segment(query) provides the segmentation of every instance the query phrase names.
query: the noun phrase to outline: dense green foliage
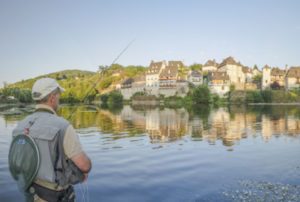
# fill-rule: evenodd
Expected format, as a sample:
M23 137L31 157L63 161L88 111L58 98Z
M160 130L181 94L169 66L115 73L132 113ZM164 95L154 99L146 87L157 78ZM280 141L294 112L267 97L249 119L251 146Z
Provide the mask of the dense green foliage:
M100 99L103 104L118 104L122 103L123 99L123 98L122 94L118 91L116 90L114 90L108 93L109 94L104 94L100 95Z
M3 96L7 97L12 96L20 102L25 103L29 103L33 101L31 95L31 90L26 88L24 89L17 87L7 88L7 87L3 89L2 90L1 92Z
M189 66L189 68L193 70L196 70L201 71L202 69L202 64L197 64L195 63Z
M233 91L230 95L229 100L230 102L249 103L291 103L300 102L300 89L294 89L289 91L265 89L266 90L261 90L241 91Z
M16 90L17 96L11 93L10 94L15 97L22 102L31 102L32 100L27 97L32 94L27 93L26 95L26 91L30 92L35 81L41 78L46 77L50 77L56 79L60 85L66 89L66 92L61 92L61 102L73 103L81 101L99 79L101 75L94 72L77 70L64 70L66 71L57 72L41 76L31 79L25 80L12 84L6 85L6 89L12 89L16 88L20 89L22 92L19 96ZM110 90L112 84L115 84L124 78L129 77L133 77L141 74L145 72L146 68L142 66L130 66L124 67L118 64L113 64L109 69L107 73L98 83L94 90L92 90L86 100L90 102L94 100L97 94L100 94L102 91L107 89ZM117 71L119 72L119 76L112 76L112 74ZM0 89L0 92L4 90Z
M264 101L261 91L253 90L251 91L249 91L246 95L246 102L253 103L263 103Z
M209 103L210 101L210 92L209 88L205 85L200 85L198 86L193 90L192 95L192 97L191 95L193 101L197 104L204 103Z

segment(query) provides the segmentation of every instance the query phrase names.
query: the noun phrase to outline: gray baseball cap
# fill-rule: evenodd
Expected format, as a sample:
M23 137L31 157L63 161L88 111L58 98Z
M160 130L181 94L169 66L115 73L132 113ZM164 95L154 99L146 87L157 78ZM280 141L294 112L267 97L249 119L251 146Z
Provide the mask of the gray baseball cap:
M32 96L33 100L41 100L51 93L53 91L58 88L61 91L65 91L65 89L61 87L55 79L49 78L42 78L38 80L34 83L34 84L32 88Z

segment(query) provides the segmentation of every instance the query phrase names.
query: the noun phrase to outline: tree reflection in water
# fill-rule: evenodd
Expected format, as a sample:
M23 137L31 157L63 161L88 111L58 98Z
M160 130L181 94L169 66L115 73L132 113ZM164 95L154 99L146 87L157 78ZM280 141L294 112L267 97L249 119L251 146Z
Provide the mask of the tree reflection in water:
M205 141L214 146L220 140L224 146L232 146L239 143L241 139L252 137L255 138L261 138L267 142L272 138L281 136L292 137L297 137L300 132L300 109L294 106L258 106L236 105L230 105L226 107L219 107L207 105L201 105L189 106L182 108L173 109L161 107L150 106L108 105L97 106L93 105L79 105L70 121L79 133L112 134L107 137L107 141L112 141L123 138L143 136L147 135L152 143L162 143L173 142L185 139L191 141ZM33 111L33 106L23 109L13 106L7 108L1 109L0 113L4 118L6 122L17 122ZM66 118L73 110L77 106L64 105L59 109L58 114ZM19 113L12 113L15 111Z

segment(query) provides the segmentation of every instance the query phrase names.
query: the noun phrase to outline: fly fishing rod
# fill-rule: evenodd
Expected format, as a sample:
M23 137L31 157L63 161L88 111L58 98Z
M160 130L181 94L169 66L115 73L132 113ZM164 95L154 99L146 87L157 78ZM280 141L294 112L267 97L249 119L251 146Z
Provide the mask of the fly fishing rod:
M83 103L87 98L92 91L98 84L101 80L106 74L111 67L121 56L131 45L135 40L134 38L133 40L128 43L128 44L119 54L113 61L110 66L106 67L100 67L99 71L100 75L100 76L84 97L80 102L81 103ZM68 121L71 118L75 111L76 111L77 107L75 107L73 111L71 113L67 119Z

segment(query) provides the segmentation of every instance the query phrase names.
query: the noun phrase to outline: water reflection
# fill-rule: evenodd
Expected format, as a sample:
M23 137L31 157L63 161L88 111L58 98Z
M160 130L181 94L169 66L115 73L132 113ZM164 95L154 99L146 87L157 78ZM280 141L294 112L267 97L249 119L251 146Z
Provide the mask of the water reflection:
M148 135L150 143L166 143L178 141L184 138L191 141L205 141L212 145L216 145L220 140L224 146L232 146L239 143L241 139L250 137L255 138L261 138L265 141L282 136L291 137L298 137L300 130L300 108L293 106L258 106L232 105L227 107L197 106L175 109L155 107L132 107L128 105L122 106L103 106L83 105L78 107L75 106L64 105L59 109L58 114L67 118L74 109L76 107L76 111L70 121L79 133L94 134L111 134L104 138L108 141L112 141L123 138L143 136ZM14 107L3 109L0 112L7 123L15 123L22 119L28 114L32 112L32 105L27 109L22 109ZM24 112L14 114L13 111Z
M116 110L112 111L108 109L97 108L83 111L83 108L79 108L72 122L77 128L87 128L94 127L94 129L100 129L100 133L110 133L114 134L114 139L124 138L129 136L133 137L138 134L146 133L149 137L151 143L162 143L178 141L185 137L192 141L206 141L213 146L220 140L224 146L231 146L237 143L242 139L250 136L254 138L260 137L264 140L267 141L273 137L278 137L282 135L290 137L297 137L300 132L299 109L293 106L256 106L234 105L227 107L214 108L211 106L196 106L189 108L172 109L168 108L150 107L133 107L126 105L116 113ZM68 114L69 108L66 107L61 110L61 114ZM119 135L125 132L128 135Z

